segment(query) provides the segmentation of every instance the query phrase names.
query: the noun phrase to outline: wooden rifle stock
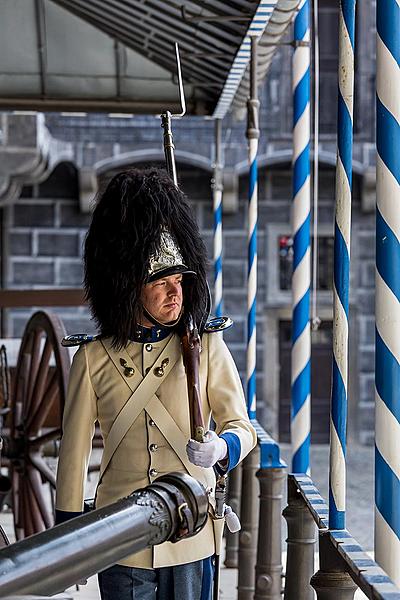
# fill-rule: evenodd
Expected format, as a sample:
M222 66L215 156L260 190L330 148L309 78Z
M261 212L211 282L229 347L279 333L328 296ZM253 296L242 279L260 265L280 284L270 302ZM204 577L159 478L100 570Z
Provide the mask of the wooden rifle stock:
M183 358L186 374L189 404L189 410L191 426L191 438L199 442L204 442L205 429L202 411L200 393L199 368L201 341L197 328L194 324L191 316L189 322L181 338Z

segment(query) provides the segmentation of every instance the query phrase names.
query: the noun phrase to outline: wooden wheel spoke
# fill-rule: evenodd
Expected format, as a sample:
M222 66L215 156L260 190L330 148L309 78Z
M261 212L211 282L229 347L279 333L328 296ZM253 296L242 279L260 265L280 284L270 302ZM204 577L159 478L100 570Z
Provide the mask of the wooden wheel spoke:
M42 329L37 329L32 332L31 338L30 355L31 357L29 374L28 379L28 383L26 392L25 407L25 417L29 414L32 406L33 394L34 387L38 372L39 366L40 351L42 336Z
M20 407L19 414L14 413L13 424L14 429L19 426L26 415L25 408L25 402L27 395L28 383L28 379L30 367L30 360L31 358L29 354L23 353L20 359L19 369L17 371L17 383L15 395L14 404L18 404Z
M26 430L29 436L34 435L42 426L51 408L55 396L58 390L58 375L55 370L50 381L42 397L40 402L35 411L28 420Z
M25 537L32 535L34 531L33 521L29 499L28 490L28 484L27 480L23 477L22 482L21 490L22 500L21 524L25 533Z
M24 512L24 497L22 488L23 484L20 477L18 480L18 493L16 497L17 503L17 513L15 519L15 533L17 540L21 539L24 535L21 533L24 529L24 522L23 518Z
M41 358L39 363L30 398L30 412L33 412L37 410L38 405L40 405L42 396L48 373L50 360L53 350L49 338L47 338L45 344Z
M28 472L28 477L26 480L26 495L29 508L29 515L34 532L39 532L45 530L44 521L38 504L38 500L29 475L29 470Z
M53 524L53 520L48 509L47 509L44 498L42 494L43 488L38 471L32 468L28 468L28 474L30 483L30 487L39 512L42 520L46 528L50 528Z
M18 511L17 518L15 522L15 532L17 540L23 539L24 535L25 536L31 535L33 530L30 525L29 510L26 493L26 483L24 478L19 473L18 482Z
M16 471L14 469L12 472L12 495L13 503L14 523L16 527L19 520L19 505L20 501L19 496L19 477Z
M48 481L50 485L54 488L56 487L56 479L54 474L41 455L36 453L30 455L30 460L33 466L37 469L44 479Z
M39 448L50 442L61 438L62 431L61 428L52 429L44 434L30 440L30 450L39 450Z

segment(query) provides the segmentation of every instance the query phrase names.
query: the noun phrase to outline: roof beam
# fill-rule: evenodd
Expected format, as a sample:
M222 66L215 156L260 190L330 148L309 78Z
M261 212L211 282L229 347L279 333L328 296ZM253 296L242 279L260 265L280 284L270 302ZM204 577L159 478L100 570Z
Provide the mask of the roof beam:
M35 21L37 37L38 61L39 62L41 86L41 93L44 97L46 94L47 61L46 50L47 50L46 39L45 16L43 0L35 0L34 4L35 16Z
M151 36L145 37L140 29L137 31L137 17L140 17L140 13L136 13L136 19L130 18L127 20L133 24L132 30L135 32L136 36L129 36L125 33L126 29L126 22L123 28L118 20L106 15L99 10L95 9L94 11L82 7L73 9L73 12L86 21L93 22L90 18L93 12L98 20L97 26L99 27L109 35L122 41L129 47L131 47L143 55L150 58L149 54L144 51L147 47L152 53L152 60L172 72L176 70L175 58L172 41L165 39L165 35L160 35L151 42ZM221 77L225 77L229 67L228 62L224 69L219 68L214 66L209 63L206 69L201 69L190 64L190 68L201 77L205 77L214 74L217 80L221 81ZM193 36L186 36L185 42L179 41L180 47L193 49ZM158 28L159 32L170 32L171 28L158 23ZM64 0L54 0L59 4L66 8L70 5ZM160 54L159 49L163 45L165 50L162 60L159 59ZM149 34L151 34L151 24L142 23L140 28L149 27ZM136 42L138 37L141 41L141 43ZM170 56L171 60L165 57ZM232 57L232 48L230 53Z

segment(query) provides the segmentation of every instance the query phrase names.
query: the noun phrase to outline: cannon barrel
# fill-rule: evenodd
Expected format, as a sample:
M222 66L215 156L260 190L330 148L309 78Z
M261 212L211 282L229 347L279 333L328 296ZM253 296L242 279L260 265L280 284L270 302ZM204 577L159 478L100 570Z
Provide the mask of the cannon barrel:
M112 504L83 515L0 550L0 597L25 594L51 595L61 592L81 579L86 578L114 564L124 557L167 540L175 541L196 533L203 527L207 519L208 497L202 485L187 474L174 473L161 477L148 486Z

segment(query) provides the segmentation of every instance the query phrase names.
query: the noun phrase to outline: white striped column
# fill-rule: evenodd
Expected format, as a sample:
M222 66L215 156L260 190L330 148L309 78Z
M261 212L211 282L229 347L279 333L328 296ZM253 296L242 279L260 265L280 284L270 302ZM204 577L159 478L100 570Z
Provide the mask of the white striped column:
M294 39L296 46L293 57L293 171L293 202L292 213L294 254L293 259L292 298L292 343L291 366L292 403L291 419L292 471L298 473L310 473L310 465L311 393L311 341L309 312L310 302L310 49L309 0L303 0L294 23Z
M257 285L257 233L258 205L257 157L259 133L258 113L259 109L259 101L257 95L257 44L259 40L255 37L251 37L251 81L250 98L248 102L248 125L247 129L249 160L249 193L248 216L248 329L247 352L247 392L248 414L251 419L256 419L256 307Z
M215 119L215 163L214 170L213 193L214 234L213 238L214 278L214 312L217 317L222 316L222 294L223 290L222 279L222 197L223 190L222 185L221 137L221 128L222 126L221 119Z
M333 359L330 430L329 523L331 529L345 529L346 467L345 463L346 443L348 369L348 325L349 303L350 245L353 129L354 61L355 0L341 0L339 18L338 115L338 143L336 173L336 200L334 250L334 272Z
M377 195L376 228L376 369L375 377L376 395L375 476L375 559L399 587L400 585L400 348L400 4L399 0L377 0Z

